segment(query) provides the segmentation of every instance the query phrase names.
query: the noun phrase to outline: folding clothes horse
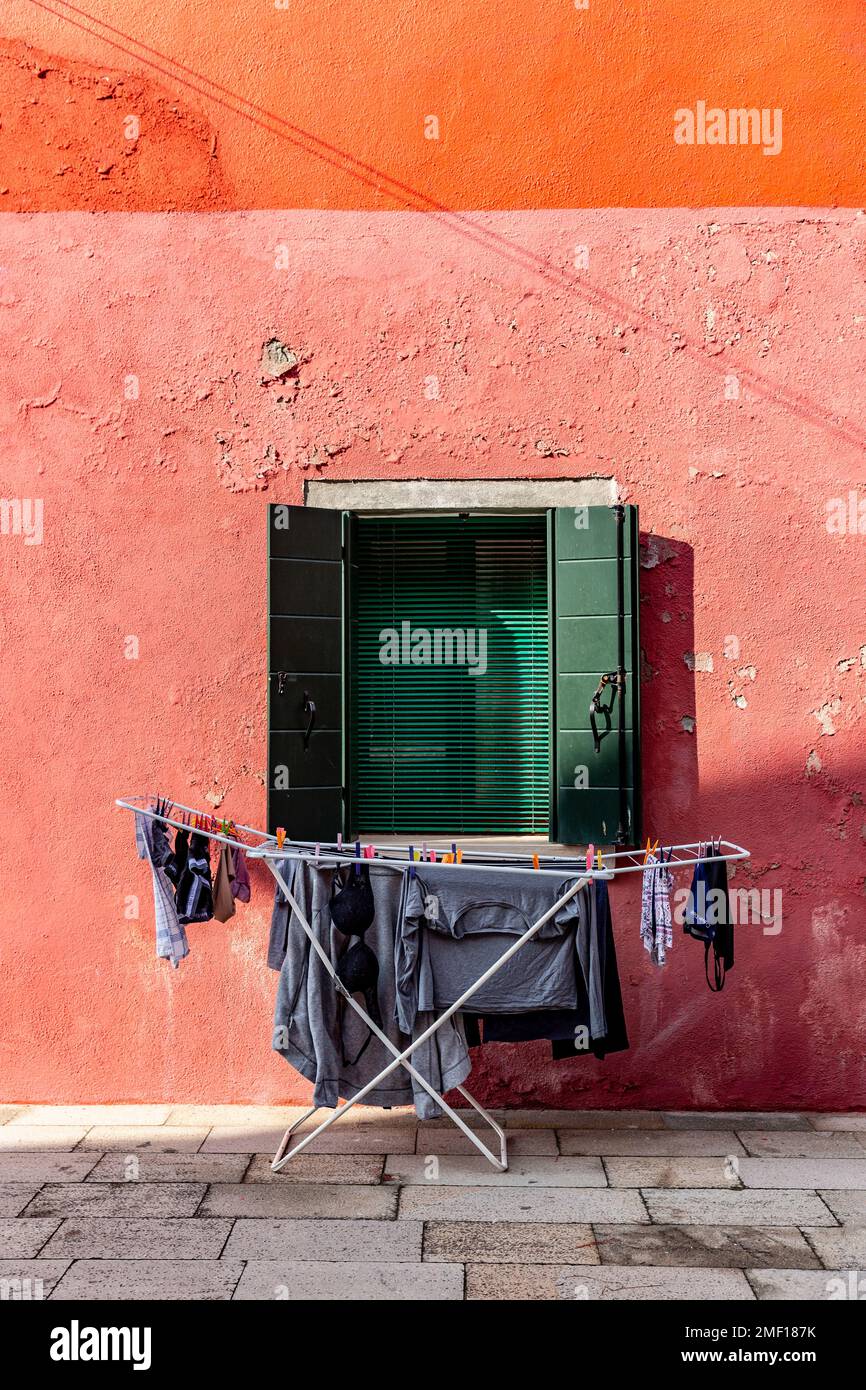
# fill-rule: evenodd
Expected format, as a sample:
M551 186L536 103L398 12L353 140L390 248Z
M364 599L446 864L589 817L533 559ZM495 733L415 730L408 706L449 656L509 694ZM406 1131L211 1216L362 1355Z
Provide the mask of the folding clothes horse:
M462 1084L455 1087L497 1135L500 1144L498 1157L410 1061L411 1055L472 999L476 992L516 955L559 910L596 877L609 880L626 873L645 872L645 856L642 850L617 850L604 854L604 868L590 867L594 861L590 853L583 868L583 856L486 854L466 852L462 861L498 874L525 873L530 858L536 872L556 877L560 883L571 875L575 876L561 896L412 1043L401 1052L344 986L326 951L322 948L279 867L285 859L334 867L357 862L356 856L343 853L342 848L288 840L279 845L274 836L246 826L236 826L234 835L203 831L209 839L223 841L244 850L248 859L260 859L266 864L339 993L394 1058L351 1099L336 1107L329 1117L289 1149L293 1133L320 1107L312 1106L286 1130L271 1164L272 1171L279 1172L288 1162L401 1066L431 1097L454 1124L499 1172L508 1171L506 1133ZM731 842L719 840L717 853L704 854L705 841L672 845L669 850L678 857L666 860L667 867L694 866L697 861L749 859L749 851ZM152 809L154 798L130 797L116 803L126 809L183 829L184 823ZM376 854L375 862L405 872L409 866L406 860ZM253 847L246 840L247 835L259 842ZM191 808L174 806L175 810L190 812ZM453 872L460 873L459 860Z
M402 1067L436 1102L454 1123L497 1170L504 1172L508 1167L506 1133L463 1085L455 1087L496 1133L500 1151L497 1157L426 1078L415 1069L409 1060L411 1055L471 999L473 995L594 877L614 877L606 871L585 872L577 877L551 907L536 921L452 1004L408 1047L401 1052L343 985L327 953L322 947L281 872L280 862L290 858L313 863L310 851L285 845L281 848L263 846L250 852L250 856L266 862L300 925L333 981L336 989L392 1055L394 1059L350 1100L335 1108L331 1115L287 1152L293 1132L320 1108L313 1106L286 1130L271 1166L276 1173L297 1154L375 1088L398 1067ZM327 853L314 861L329 866L355 862L352 856ZM408 866L405 861L379 857L376 862L392 866L405 872ZM513 868L489 865L500 873L525 872ZM563 870L538 870L553 874L562 882Z

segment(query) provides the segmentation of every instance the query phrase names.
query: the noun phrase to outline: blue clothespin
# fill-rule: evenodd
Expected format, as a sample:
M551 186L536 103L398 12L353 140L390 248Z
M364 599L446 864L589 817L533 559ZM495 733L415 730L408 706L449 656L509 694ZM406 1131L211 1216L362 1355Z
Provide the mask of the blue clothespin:
M410 879L414 879L416 876L416 871L414 866L415 854L413 846L409 846L409 850L410 868L409 873Z
M361 864L360 860L361 852L361 845L360 840L356 840L355 845L355 855L356 859L355 866L355 872L358 877L361 873Z

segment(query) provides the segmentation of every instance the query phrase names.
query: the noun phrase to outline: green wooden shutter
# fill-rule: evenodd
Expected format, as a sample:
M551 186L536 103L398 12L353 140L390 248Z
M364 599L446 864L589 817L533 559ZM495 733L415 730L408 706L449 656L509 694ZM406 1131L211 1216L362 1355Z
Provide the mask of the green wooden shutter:
M343 600L342 513L338 511L272 504L269 508L269 714L268 828L272 832L280 825L293 838L333 840L344 827L343 788ZM315 719L308 737L310 718L308 701L315 703Z
M555 673L554 704L555 786L552 838L567 844L613 844L622 818L624 822L623 843L638 843L640 835L638 628L638 518L636 506L623 506L622 553L624 664L626 675L624 756L619 752L619 696L614 706L610 733L600 720L601 750L595 753L588 710L601 674L617 670L619 629L616 507L555 508L551 513L550 573L551 577Z
M549 816L550 748L549 612L547 602L545 515L429 515L417 517L358 517L352 543L352 605L350 754L351 822L353 833L460 834L547 832ZM487 671L471 675L468 664L382 664L383 633L392 630L403 640L404 622L410 633L465 630L487 634Z

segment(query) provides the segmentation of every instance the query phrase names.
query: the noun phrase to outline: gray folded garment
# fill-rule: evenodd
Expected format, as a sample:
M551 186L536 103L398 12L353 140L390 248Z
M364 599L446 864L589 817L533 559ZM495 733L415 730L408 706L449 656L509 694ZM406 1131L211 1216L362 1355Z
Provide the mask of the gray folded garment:
M394 1058L377 1036L370 1037L370 1029L348 1004L342 1004L335 983L278 889L272 920L268 962L280 972L274 1021L273 1048L314 1085L314 1105L334 1108L340 1099L351 1099ZM379 961L378 995L383 1032L401 1052L427 1029L433 1017L418 1011L411 1027L403 1032L397 1023L394 947L397 924L401 916L406 879L402 872L372 863L368 867L375 905L375 918L363 937ZM317 868L305 861L284 861L295 870L283 874L299 906L329 960L335 965L350 941L331 924L329 900L353 868ZM471 1068L462 1022L457 1016L448 1021L409 1058L412 1064L440 1093L465 1080ZM364 1098L364 1103L385 1107L415 1103L420 1118L433 1118L441 1109L401 1065Z
M530 871L497 875L461 865L425 865L410 879L396 942L397 1011L401 1028L412 1029L417 1012L449 1007L541 917L548 912L577 877L560 881ZM577 1003L576 969L580 969L587 987L591 1017L600 1037L606 1030L602 997L596 922L586 887L565 903L531 940L466 1002L467 1011L489 1014L520 1014L545 1009L576 1009Z

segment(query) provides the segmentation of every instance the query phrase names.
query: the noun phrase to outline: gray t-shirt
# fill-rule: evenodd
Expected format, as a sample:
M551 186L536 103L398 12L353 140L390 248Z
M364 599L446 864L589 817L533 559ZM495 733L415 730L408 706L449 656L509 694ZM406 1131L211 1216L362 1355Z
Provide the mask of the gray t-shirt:
M496 875L466 865L423 865L409 881L396 944L397 1011L401 1028L411 1029L417 1010L440 1010L452 1004L564 894L575 878L560 881L531 872ZM606 1033L592 896L584 887L557 912L530 941L467 1001L465 1009L480 1013L515 1014L543 1010L577 1008L576 969L582 970L589 997L594 1037Z

